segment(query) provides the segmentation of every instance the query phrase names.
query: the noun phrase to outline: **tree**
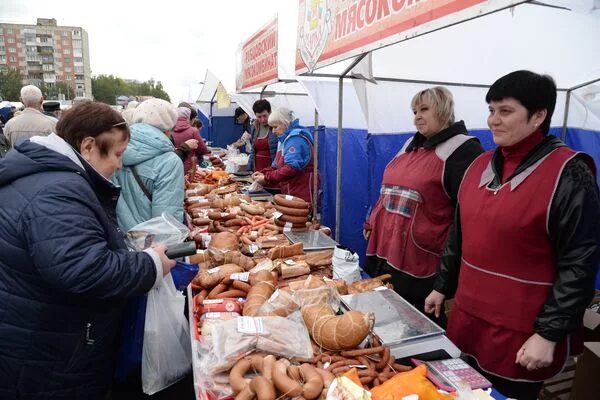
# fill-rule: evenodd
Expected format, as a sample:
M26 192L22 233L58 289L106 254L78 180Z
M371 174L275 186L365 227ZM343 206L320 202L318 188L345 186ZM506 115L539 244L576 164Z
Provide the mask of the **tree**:
M0 95L4 100L13 101L18 101L20 97L20 91L23 86L23 77L21 73L18 69L10 69L6 70L0 70Z
M49 85L42 83L39 89L43 92L44 99L49 100L59 100L59 96L60 94L64 95L66 100L73 100L74 94L72 87L68 83L63 81L59 81L54 85Z
M125 81L124 79L111 75L99 75L92 78L92 91L96 100L110 104L115 104L117 97L121 95L130 96L151 96L170 101L168 94L164 91L161 81L155 82L152 78L148 81L144 82L130 81Z

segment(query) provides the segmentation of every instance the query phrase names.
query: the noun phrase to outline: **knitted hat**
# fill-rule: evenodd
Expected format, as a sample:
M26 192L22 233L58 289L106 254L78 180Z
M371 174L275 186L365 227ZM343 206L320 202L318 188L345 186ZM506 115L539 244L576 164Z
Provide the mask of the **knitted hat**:
M189 108L185 107L179 107L177 108L178 118L180 118L184 117L185 119L189 120L191 115L191 111Z
M154 98L154 99L145 100L136 108L133 120L134 123L143 123L151 125L165 132L171 130L177 122L177 109L170 103L161 99Z

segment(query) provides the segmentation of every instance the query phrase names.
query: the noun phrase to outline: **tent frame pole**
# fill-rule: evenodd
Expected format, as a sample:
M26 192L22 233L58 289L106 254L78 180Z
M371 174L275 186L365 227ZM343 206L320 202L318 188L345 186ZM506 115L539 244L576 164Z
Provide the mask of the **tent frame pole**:
M570 106L571 90L568 90L566 94L565 109L563 123L561 136L561 140L566 143L567 132L567 128L569 113Z
M600 81L600 77L592 80L579 84L568 89L566 95L565 110L562 129L561 137L562 141L566 143L567 134L568 118L570 109L570 105L571 93L575 90L577 90L595 83Z
M318 178L319 174L318 165L318 150L319 128L319 112L315 107L314 114L314 135L313 137L314 141L313 152L313 178L312 203L312 221L316 220L317 215L318 199Z
M336 242L340 243L341 208L342 174L342 158L343 138L342 134L343 118L343 87L344 79L349 72L361 61L369 54L369 51L358 56L343 72L339 77L338 118L337 147L336 179L336 207L335 230L335 238Z

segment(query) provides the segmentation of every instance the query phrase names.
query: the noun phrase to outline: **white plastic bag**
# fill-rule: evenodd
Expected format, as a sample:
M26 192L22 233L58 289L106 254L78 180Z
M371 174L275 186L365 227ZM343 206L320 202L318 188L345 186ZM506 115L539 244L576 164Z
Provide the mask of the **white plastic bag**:
M333 279L342 279L349 284L361 279L358 254L344 248L336 247L334 250L332 258L333 270Z
M188 323L184 315L185 297L176 290L171 274L167 274L163 279L160 285L148 293L145 320L142 360L142 386L144 393L151 395L172 385L184 377L191 369L191 347Z
M163 244L167 246L182 243L187 237L189 233L189 229L170 214L166 213L162 213L162 215L151 219L135 226L130 229L127 234L127 239L129 246L135 250L140 251L157 244Z

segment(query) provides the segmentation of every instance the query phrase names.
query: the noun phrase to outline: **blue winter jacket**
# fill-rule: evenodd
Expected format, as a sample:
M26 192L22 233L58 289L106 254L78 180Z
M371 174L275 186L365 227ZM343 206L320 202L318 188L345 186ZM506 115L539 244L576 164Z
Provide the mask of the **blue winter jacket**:
M115 207L120 190L100 175L57 135L50 134L43 145L26 140L0 160L0 303L0 399L102 399L108 390L115 360L115 341L122 315L123 302L126 298L148 292L156 282L157 268L149 254L128 251L116 224Z
M117 214L120 227L125 231L140 223L161 215L164 211L171 214L179 221L183 221L184 185L183 162L174 152L173 144L165 134L157 128L147 124L139 123L131 126L131 138L123 157L123 168L114 174L112 180L121 187L121 196L117 205ZM131 167L135 167L144 185L152 196L152 203L145 195L142 189L133 176Z
M173 144L164 132L153 126L141 122L130 126L131 138L127 148L123 155L123 168L113 175L112 180L122 187L121 196L117 205L117 215L120 226L125 232L138 224L160 215L164 212L171 214L179 221L183 221L184 185L184 174L182 161L174 152ZM142 357L146 304L147 296L141 296L130 300L127 305L119 346L117 364L115 376L118 381L126 380L129 375L139 373ZM133 176L131 167L135 167L140 178L152 197L152 203L146 196Z
M309 130L300 124L298 119L294 119L290 124L287 129L282 135L278 137L279 143L279 150L281 150L283 155L285 164L290 165L295 168L300 170L306 167L310 161L312 156L312 150L309 143L313 144L314 140L312 135ZM272 166L277 169L277 165L274 158Z

